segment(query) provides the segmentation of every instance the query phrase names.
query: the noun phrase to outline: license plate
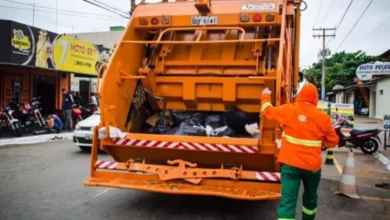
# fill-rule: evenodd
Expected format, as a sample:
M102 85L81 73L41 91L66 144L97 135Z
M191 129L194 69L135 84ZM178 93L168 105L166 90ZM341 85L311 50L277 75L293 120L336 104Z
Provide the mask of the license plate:
M193 16L192 19L192 25L216 25L217 23L217 16Z

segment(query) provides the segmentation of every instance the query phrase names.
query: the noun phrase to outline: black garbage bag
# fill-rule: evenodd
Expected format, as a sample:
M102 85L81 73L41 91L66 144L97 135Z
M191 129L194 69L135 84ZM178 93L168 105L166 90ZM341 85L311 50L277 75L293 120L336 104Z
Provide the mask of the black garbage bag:
M176 135L195 136L207 136L206 133L206 132L203 128L193 125L189 124L186 122L182 122L180 125L166 132L166 134Z
M227 124L226 117L224 115L220 114L210 114L212 115L208 115L205 119L205 123L204 126L206 127L208 125L214 129L228 125Z
M159 119L156 123L156 125L150 129L149 128L149 133L158 134L164 134L172 129L169 125L168 121L165 121L161 119Z
M171 118L174 123L174 126L179 126L182 122L190 120L197 125L200 126L204 124L205 117L203 113L197 112L190 112L173 110L170 114Z
M228 126L224 126L227 127L222 131L216 133L217 136L221 137L225 136L232 137L237 137L237 136L236 132L229 127ZM219 130L217 129L216 129L217 131Z
M238 133L241 134L250 135L246 132L245 125L249 124L258 123L259 123L259 113L248 113L243 111L238 108L234 107L227 109L226 117L228 126Z

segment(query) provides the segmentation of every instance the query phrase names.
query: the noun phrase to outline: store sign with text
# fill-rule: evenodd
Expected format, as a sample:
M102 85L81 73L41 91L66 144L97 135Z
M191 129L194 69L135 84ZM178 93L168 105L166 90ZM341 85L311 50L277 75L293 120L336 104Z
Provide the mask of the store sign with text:
M334 125L338 120L339 122L344 120L347 122L342 125L342 127L347 128L353 128L354 126L354 108L353 104L334 103L330 103L330 111L332 122ZM329 102L319 102L317 106L317 108L321 109L323 111L328 113L329 109Z
M5 61L15 64L18 64L24 66L31 66L43 68L90 75L96 75L97 70L101 64L107 62L107 54L112 54L109 49L87 42L64 35L58 35L58 34L34 27L15 22L11 22L10 27L10 38L8 42L10 49L9 60Z
M53 44L53 66L57 69L70 72L84 73L87 74L96 73L96 66L99 61L99 52L97 48L94 44L86 42L67 36L58 36Z
M363 64L358 67L356 71L356 75L358 79L363 80L372 80L373 76L378 75L390 75L390 62L375 62L377 63L369 64Z
M383 130L390 131L390 115L386 114L388 115L384 115L383 126Z

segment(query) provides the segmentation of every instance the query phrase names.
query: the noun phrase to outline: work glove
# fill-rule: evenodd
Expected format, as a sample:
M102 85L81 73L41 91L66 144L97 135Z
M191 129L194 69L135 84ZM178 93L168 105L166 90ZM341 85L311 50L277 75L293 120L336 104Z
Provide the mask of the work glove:
M264 90L263 88L262 94L264 95L265 94L271 95L272 92L271 91L267 86Z

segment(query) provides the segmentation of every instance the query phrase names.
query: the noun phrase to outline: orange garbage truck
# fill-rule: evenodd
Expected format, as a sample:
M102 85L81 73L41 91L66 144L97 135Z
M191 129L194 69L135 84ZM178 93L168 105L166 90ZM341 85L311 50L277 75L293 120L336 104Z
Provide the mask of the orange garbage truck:
M110 187L173 194L204 195L246 200L271 200L280 198L280 165L277 161L281 137L281 129L279 125L260 116L260 98L262 90L267 87L273 91L273 104L277 106L293 101L298 84L298 70L301 0L222 0L204 1L199 0L152 3L142 2L135 7L131 18L107 65L102 68L101 78L98 82L101 118L99 126L94 128L93 145L91 150L90 177L84 182L85 186ZM98 155L99 148L111 156L112 160L99 160Z

